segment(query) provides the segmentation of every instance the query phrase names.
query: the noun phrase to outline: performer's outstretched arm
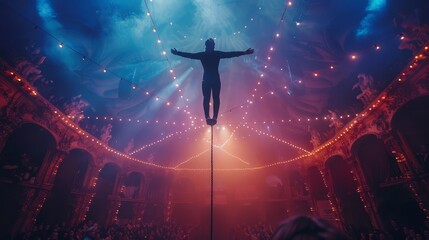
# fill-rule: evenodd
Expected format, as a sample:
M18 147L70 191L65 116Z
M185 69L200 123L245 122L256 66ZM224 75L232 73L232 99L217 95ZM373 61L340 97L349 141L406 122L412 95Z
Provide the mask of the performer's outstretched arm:
M236 57L249 54L253 54L254 50L250 48L245 51L238 51L226 52L218 51L220 54L220 58L229 58Z
M174 48L170 50L173 55L183 56L182 57L193 59L201 59L202 55L202 53L201 52L197 53L193 53L181 52L177 50Z

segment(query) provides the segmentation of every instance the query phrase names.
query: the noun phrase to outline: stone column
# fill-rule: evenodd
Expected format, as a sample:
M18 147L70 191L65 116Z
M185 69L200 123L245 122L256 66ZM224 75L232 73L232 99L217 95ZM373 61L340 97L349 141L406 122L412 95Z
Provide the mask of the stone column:
M92 200L95 195L95 189L97 182L99 173L102 168L94 165L89 165L87 170L85 176L84 182L81 191L81 193L77 193L75 205L75 211L71 220L71 225L77 224L86 219L86 215L92 202Z
M420 162L417 160L411 148L401 132L400 131L396 131L397 138L398 140L398 144L407 161L408 164L412 171L413 171L414 175L419 174L424 172L424 169Z
M107 225L117 221L118 219L117 217L120 209L122 197L124 190L124 182L126 177L127 176L122 174L117 176L114 187L112 193L109 198L110 201L111 199L111 207L109 207L108 219L107 220Z
M36 221L37 217L45 202L49 192L49 190L43 189L27 188L26 193L26 198L23 205L21 209L21 213L18 219L14 225L14 227L12 231L13 235L19 234L21 232L30 231L32 227Z
M415 173L415 167L413 167L410 161L407 161L407 157L405 155L402 147L401 146L401 141L396 138L392 135L390 134L387 136L385 136L384 141L386 147L390 152L395 159L398 166L403 176L408 178L413 176Z
M14 130L15 130L16 126L9 121L5 115L3 119L3 117L0 117L0 152L2 152L5 145L8 139L11 135Z
M336 225L341 228L344 229L344 222L342 218L341 211L341 210L338 204L337 199L335 195L333 190L332 179L327 168L323 166L318 166L319 171L321 175L323 182L327 190L327 197L333 213L335 222Z
M376 229L384 231L384 227L381 220L379 215L377 206L374 199L374 195L372 189L368 185L359 160L354 155L349 159L349 163L352 168L352 173L357 182L357 191L360 196L360 198L364 205L364 208L368 214L371 221L372 226Z
M45 184L53 184L57 173L60 166L67 154L65 151L58 150L53 153L52 155L52 159L49 163L49 165L45 174L44 172L44 177L42 181Z
M58 167L62 160L64 156L64 152L55 150L51 150L46 153L41 168L38 173L36 178L36 182L30 182L26 183L26 194L24 203L22 209L22 213L15 226L14 232L16 233L19 231L30 230L37 218L39 213L43 206L50 191L51 191L55 177ZM56 152L58 154L53 154Z
M423 168L414 155L411 149L403 137L396 138L390 133L385 140L386 145L393 156L394 156L402 174L402 178L415 199L421 211L425 214L426 218L429 218L428 204L429 200L425 193L429 191L429 185L426 180L422 180L418 174L424 172ZM402 136L401 133L397 135Z
M315 200L312 193L312 190L309 184L308 183L308 179L309 177L307 171L302 170L304 171L302 171L304 178L304 184L305 190L310 194L307 194L307 201L310 207L310 210L311 214L316 214L314 213L318 212L317 206L315 202Z
M148 178L145 173L144 175L143 173L142 178L140 182L137 198L140 199L144 200L145 201L147 196L146 196L145 192L147 188L146 184L148 180Z

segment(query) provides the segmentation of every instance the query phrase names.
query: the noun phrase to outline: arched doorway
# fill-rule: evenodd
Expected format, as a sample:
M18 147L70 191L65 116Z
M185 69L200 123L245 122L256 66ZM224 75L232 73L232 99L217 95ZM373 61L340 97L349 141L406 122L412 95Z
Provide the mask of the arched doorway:
M59 167L50 196L48 198L38 217L38 221L51 224L56 223L64 223L68 224L72 218L73 213L75 208L76 194L79 194L83 188L84 178L90 162L93 162L92 156L86 151L81 149L73 149L64 159Z
M398 176L398 167L395 159L389 155L383 142L374 135L369 134L361 137L352 145L352 152L353 156L359 164L362 171L362 176L366 182L374 200L377 210L385 229L390 229L392 220L407 226L417 227L417 224L423 222L424 218L422 213L418 207L416 201L406 183L402 181L392 182L389 180Z
M318 215L325 219L335 222L335 217L330 204L328 197L328 190L325 184L319 168L315 166L312 166L307 169L307 176L309 187L310 192L313 200L314 200L316 209Z
M353 175L351 168L341 156L333 156L326 161L325 165L330 173L334 196L336 196L345 227L346 230L352 238L359 238L359 232L368 232L372 228L370 220L364 208L357 189L357 183Z
M290 170L292 171L288 171L288 180L290 188L290 193L292 200L289 205L287 209L287 214L291 216L305 214L303 215L311 214L310 206L307 200L307 196L309 195L308 189L306 187L306 182L304 176L300 172L295 170Z
M87 219L96 222L101 225L105 225L109 222L108 218L111 206L112 201L108 197L113 193L119 170L118 166L112 163L108 163L100 171L95 189L95 195L89 208L87 215Z
M400 138L401 143L407 147L411 152L407 153L414 155L406 157L416 159L425 173L429 172L429 111L427 110L429 105L429 96L423 96L425 97L420 97L409 102L400 108L393 117L391 122L393 134Z
M139 209L138 204L139 204L136 200L141 198L142 188L144 178L142 174L138 172L132 172L124 179L124 189L121 197L122 199L118 214L118 220L123 223L131 221L135 219L138 209Z
M7 239L12 233L13 227L21 216L26 214L23 211L23 205L27 198L32 198L38 193L33 189L26 186L33 185L41 180L38 178L41 167L45 160L49 161L50 155L54 151L56 144L55 140L49 131L38 125L30 123L26 123L14 130L7 140L5 146L0 155L0 163L1 169L0 194L1 198L0 211L2 216L0 219L0 239Z
M425 203L420 206L422 208L427 208L429 196L428 188L429 158L429 111L427 110L429 105L429 96L423 96L412 100L405 104L396 111L391 121L392 130L392 134L398 141L403 154L405 154L406 162L411 170L411 174L415 176L412 180L405 183L406 187L411 199L409 200L410 204L417 201ZM423 222L416 222L422 218L416 218L413 222L414 228L419 228L423 226ZM400 221L399 220L399 224L406 224Z
M166 186L167 182L165 176L159 175L153 175L150 179L148 186L148 196L147 200L148 204L146 206L145 211L143 217L143 221L148 222L153 222L151 221L160 222L164 222L164 210L165 202Z

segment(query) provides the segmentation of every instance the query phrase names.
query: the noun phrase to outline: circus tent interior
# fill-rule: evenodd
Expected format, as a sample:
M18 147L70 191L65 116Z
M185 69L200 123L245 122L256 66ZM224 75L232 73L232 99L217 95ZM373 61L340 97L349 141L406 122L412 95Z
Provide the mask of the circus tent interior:
M0 4L1 31L0 54L0 190L0 239L57 239L94 234L94 239L141 239L151 237L162 239L210 239L209 234L216 239L267 239L279 223L294 216L312 216L325 219L352 239L374 236L398 239L409 237L429 239L429 110L429 16L429 3L423 0L375 0L353 1L327 0L230 0L208 1L201 0L59 1L48 0L16 1L2 0ZM203 109L202 83L204 70L200 61L173 54L171 49L191 53L204 52L206 39L214 39L216 51L239 52L239 57L220 59L219 70L221 83L219 116L214 126L207 125ZM252 54L243 54L247 48L255 49Z

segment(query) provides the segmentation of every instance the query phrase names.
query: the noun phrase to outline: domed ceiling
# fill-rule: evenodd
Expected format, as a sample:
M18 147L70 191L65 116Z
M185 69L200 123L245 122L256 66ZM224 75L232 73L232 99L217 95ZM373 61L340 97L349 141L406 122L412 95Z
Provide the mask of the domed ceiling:
M216 1L194 0L185 1L173 0L85 1L20 0L1 2L1 57L30 81L43 96L87 131L116 149L141 160L163 166L191 169L208 168L210 158L210 127L205 124L202 103L202 67L199 61L171 55L170 48L188 52L203 52L205 39L214 38L217 51L243 51L249 48L255 49L255 54L221 60L219 70L222 82L220 116L217 124L213 128L216 168L229 169L261 167L273 164L297 161L321 142L330 138L336 130L349 121L407 65L416 49L416 31L424 34L428 21L427 12L429 4L425 1L374 0L358 1L324 0L267 1L263 0L222 0Z

